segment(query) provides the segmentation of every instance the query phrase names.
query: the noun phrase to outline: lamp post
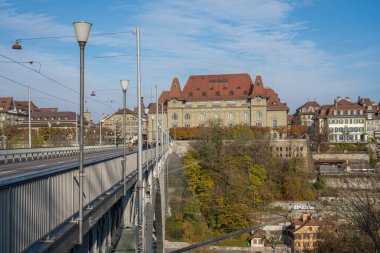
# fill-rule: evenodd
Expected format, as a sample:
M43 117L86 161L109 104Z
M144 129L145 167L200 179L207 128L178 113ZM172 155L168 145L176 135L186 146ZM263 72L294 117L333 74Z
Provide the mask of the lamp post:
M28 86L28 145L29 149L32 148L32 144L31 131L31 88L29 84Z
M99 126L100 124L100 129L99 144L101 147L102 143L102 124L104 113L102 113L100 119Z
M124 197L126 194L126 150L126 94L128 87L129 83L129 80L120 80L120 83L123 94L123 158L122 162L123 168L123 179L124 193Z
M79 141L79 186L80 187L79 192L79 216L78 220L79 230L79 237L78 244L82 245L83 241L83 183L84 171L83 164L84 156L83 152L84 144L83 142L84 138L84 132L83 134L84 126L84 51L90 32L92 24L87 22L79 21L81 22L75 22L73 23L76 35L77 40L79 44L80 50L80 127L79 132L80 136Z

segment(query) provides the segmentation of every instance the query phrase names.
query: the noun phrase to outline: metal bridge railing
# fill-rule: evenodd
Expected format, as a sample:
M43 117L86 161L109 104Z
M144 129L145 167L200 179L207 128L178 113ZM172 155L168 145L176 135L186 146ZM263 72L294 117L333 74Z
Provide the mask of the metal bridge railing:
M5 180L0 180L0 252L21 252L38 240L45 237L49 238L50 232L61 224L75 220L78 210L79 204L78 163L60 165L48 171L42 171L33 174ZM109 190L118 185L122 184L123 175L121 163L122 157L119 153L85 161L84 166L85 175L84 180L84 204L86 208L92 205L90 203ZM127 155L127 176L137 169L137 152ZM155 150L152 149L143 151L143 163L155 157Z

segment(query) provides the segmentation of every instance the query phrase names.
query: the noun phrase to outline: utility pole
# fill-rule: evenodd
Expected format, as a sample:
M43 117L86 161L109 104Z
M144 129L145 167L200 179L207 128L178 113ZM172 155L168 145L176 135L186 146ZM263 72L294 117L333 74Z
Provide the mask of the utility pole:
M28 147L31 148L32 148L32 144L31 131L31 88L29 84L28 87L28 138L29 136L28 141Z

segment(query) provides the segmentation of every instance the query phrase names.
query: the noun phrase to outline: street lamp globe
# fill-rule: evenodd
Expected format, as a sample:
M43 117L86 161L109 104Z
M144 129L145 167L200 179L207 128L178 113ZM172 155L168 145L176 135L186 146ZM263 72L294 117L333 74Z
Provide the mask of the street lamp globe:
M73 23L77 39L78 42L82 42L86 43L88 39L90 32L92 24L87 22L82 21L78 21Z
M120 80L121 90L122 88L123 92L126 92L128 88L129 84L129 80Z

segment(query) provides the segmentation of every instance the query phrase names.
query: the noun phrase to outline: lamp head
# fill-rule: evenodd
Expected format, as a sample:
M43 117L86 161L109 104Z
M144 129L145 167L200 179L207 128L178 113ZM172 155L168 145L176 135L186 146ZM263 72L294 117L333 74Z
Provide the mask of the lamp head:
M78 42L84 42L86 43L88 39L90 32L92 24L87 22L81 21L77 22L75 22L73 23L77 39Z
M123 92L126 92L128 88L129 84L129 80L120 80L121 90L122 88Z

